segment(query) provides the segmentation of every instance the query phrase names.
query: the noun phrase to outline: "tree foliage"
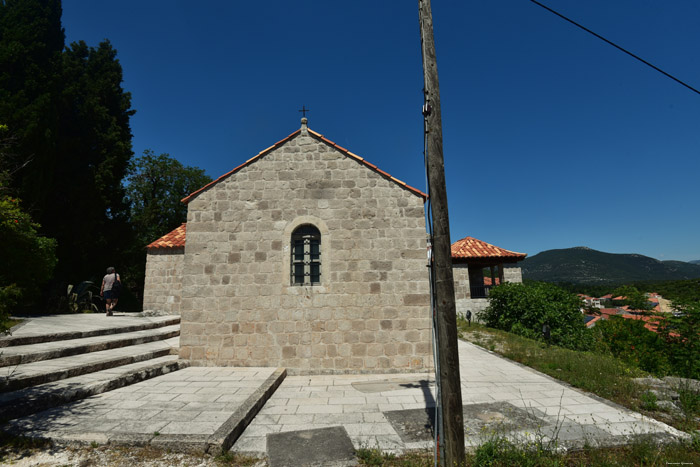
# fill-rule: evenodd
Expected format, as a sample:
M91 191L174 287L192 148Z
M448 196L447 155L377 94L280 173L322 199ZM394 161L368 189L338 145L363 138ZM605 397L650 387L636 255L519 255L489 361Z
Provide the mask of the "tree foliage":
M592 331L598 344L598 349L643 370L662 377L670 372L670 366L665 354L666 344L660 335L646 328L644 320L628 319L612 315L609 319L597 321Z
M3 324L12 308L21 299L37 293L40 286L49 280L56 264L55 248L56 244L55 240L40 236L37 232L40 226L33 222L30 216L20 208L20 200L7 194L0 182L0 240L0 298L0 331L4 331Z
M25 210L41 225L41 233L57 239L58 279L75 283L94 275L108 264L116 264L133 241L128 222L128 207L124 202L124 192L121 183L132 155L129 120L134 111L130 109L130 95L122 89L122 70L114 50L107 40L91 48L81 41L64 48L64 32L61 26L61 2L57 0L8 0L0 3L0 122L5 123L16 138L1 167L10 175L10 187L15 195L23 200Z
M52 207L42 218L43 226L57 237L62 266L60 272L74 280L82 280L109 264L118 264L133 238L128 224L128 207L125 203L122 182L132 155L129 120L134 111L130 109L130 94L121 88L122 70L110 43L106 40L93 49L81 41L73 44L63 53L62 74L60 138L57 142L59 156L54 167Z
M573 349L589 349L593 341L584 324L579 297L551 284L538 282L528 283L505 283L490 290L490 305L482 315L486 325L531 338L542 340L543 325L548 325L551 333L551 343Z
M133 160L129 168L129 174L127 180L127 195L131 208L131 219L136 230L141 248L177 227L186 220L187 208L181 201L184 197L209 183L212 179L204 173L203 169L197 167L185 166L168 154L161 154L157 156L152 150L146 150L142 156Z
M700 302L692 302L675 304L677 312L663 320L660 331L667 344L666 352L674 374L687 378L700 379Z

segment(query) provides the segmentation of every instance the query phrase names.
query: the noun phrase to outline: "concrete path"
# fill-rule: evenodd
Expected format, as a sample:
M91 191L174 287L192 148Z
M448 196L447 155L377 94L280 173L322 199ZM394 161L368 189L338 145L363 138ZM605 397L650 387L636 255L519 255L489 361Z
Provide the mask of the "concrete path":
M460 341L459 345L463 403L465 407L466 444L475 446L496 432L518 439L533 439L539 436L545 443L555 438L563 445L575 446L585 443L608 445L628 442L630 436L653 433L663 437L684 435L671 427L598 398L583 393L531 369L519 365L469 343ZM387 451L397 452L407 449L431 448L432 444L431 418L436 395L432 374L428 385L425 374L408 375L288 376L234 446L233 450L248 453L264 454L269 444L268 436L279 433L342 426L355 447L378 447Z
M286 376L281 369L264 368L191 367L149 380L9 422L4 428L14 432L66 441L158 444L177 449L206 449L212 446L232 447L235 451L268 456L273 465L289 463L290 444L314 446L339 446L339 465L347 462L347 446L378 448L394 452L432 446L432 422L436 393L432 374ZM467 445L477 445L496 432L518 439L556 440L566 446L627 443L633 435L648 434L664 437L686 436L673 428L590 395L585 394L553 379L468 343L460 342L459 347ZM95 327L111 327L121 318L126 325L129 318L95 317ZM39 322L24 331L41 335ZM88 330L89 318L73 324ZM308 449L299 453L308 460L314 457ZM324 451L321 464L333 462ZM48 330L55 331L57 324L52 322Z

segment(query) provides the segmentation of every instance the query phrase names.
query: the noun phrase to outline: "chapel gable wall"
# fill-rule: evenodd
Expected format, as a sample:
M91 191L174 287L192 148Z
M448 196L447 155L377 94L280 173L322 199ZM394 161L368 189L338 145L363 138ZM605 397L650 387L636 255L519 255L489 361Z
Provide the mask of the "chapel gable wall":
M430 338L429 296L423 199L316 138L302 133L197 195L188 205L187 248L183 268L183 292L181 308L181 356L197 365L282 366L292 373L386 372L426 370L432 365ZM290 235L297 225L313 224L321 233L321 284L306 286L292 285Z

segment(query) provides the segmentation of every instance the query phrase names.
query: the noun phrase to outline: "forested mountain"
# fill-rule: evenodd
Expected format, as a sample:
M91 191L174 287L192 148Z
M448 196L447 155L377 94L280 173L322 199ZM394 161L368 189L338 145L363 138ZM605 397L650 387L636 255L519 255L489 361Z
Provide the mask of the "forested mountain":
M576 247L565 249L547 250L525 259L521 264L524 279L552 282L563 282L593 284L599 284L628 283L638 281L653 281L691 279L700 277L700 265L679 261L661 261L638 254L615 254L603 252L584 247Z

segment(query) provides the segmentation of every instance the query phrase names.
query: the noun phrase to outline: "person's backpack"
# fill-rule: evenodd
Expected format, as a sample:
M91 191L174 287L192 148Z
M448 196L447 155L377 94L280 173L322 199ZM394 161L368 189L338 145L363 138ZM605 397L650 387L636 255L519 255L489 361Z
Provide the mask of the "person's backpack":
M111 289L112 293L119 294L121 290L122 286L121 282L118 278L116 271L115 274L115 279Z

